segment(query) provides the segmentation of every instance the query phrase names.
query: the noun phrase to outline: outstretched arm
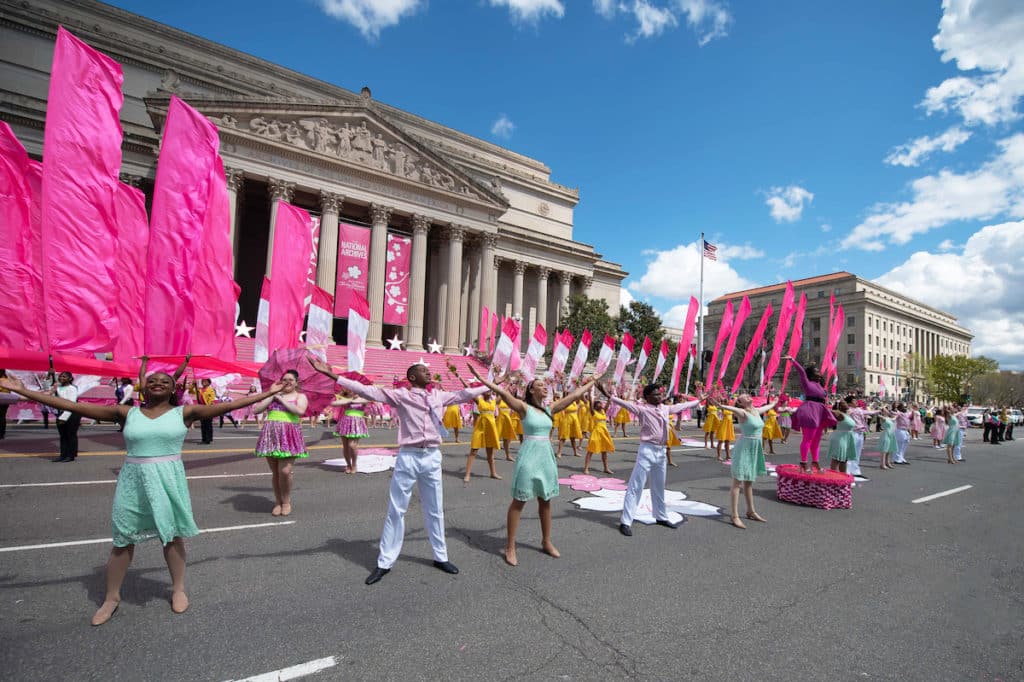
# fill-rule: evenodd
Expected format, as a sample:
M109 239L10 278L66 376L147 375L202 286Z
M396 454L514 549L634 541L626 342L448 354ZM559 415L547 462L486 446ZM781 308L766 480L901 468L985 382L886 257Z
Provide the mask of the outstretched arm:
M583 383L573 391L558 401L554 403L551 407L552 414L562 411L589 391L591 387L598 383L600 377L594 376L587 381Z
M19 379L9 376L0 379L0 387L39 403L63 411L68 411L89 418L102 421L122 421L126 418L129 408L125 406L115 405L102 405L90 403L73 402L55 395L27 389Z
M187 353L184 358L182 364L177 368L172 376L173 381L177 383L178 379L183 375L189 362L191 358L191 353Z
M496 394L513 410L522 417L526 412L526 403L522 400L518 398L499 384L482 377L474 365L469 366L470 371L478 381ZM458 377L465 387L469 388L465 381Z
M770 403L765 405L764 405L756 410L759 415L763 415L774 408L778 402L778 397Z
M261 401L270 399L282 390L283 386L280 382L273 384L269 390L261 393L248 395L236 401L215 403L208 405L201 405L197 404L185 406L183 413L183 418L188 421L194 420L211 419L235 410L249 406Z

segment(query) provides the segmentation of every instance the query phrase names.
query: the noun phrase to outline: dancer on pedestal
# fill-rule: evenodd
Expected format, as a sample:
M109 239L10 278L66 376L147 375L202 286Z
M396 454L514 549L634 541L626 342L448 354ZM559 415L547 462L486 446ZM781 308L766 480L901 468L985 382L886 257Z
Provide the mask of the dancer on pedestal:
M404 537L404 517L409 504L414 484L418 486L425 524L433 551L435 567L450 574L458 574L458 568L448 560L444 528L443 497L440 445L445 432L442 422L445 407L452 404L469 402L488 391L486 386L467 388L461 391L427 390L431 378L428 365L421 363L412 364L407 370L406 378L412 386L408 388L384 388L366 385L354 380L338 377L324 361L312 357L308 360L316 370L336 381L343 388L366 399L390 405L399 417L398 439L399 451L389 489L389 507L382 534L377 567L366 579L366 584L372 585L389 573L400 553ZM455 372L455 367L449 366L450 371Z
M620 534L632 536L631 526L648 474L651 479L651 496L653 513L657 524L676 529L680 525L669 520L664 498L666 469L665 445L668 441L669 416L695 406L707 397L703 394L696 400L668 406L663 404L665 390L663 386L653 383L645 386L642 393L644 402L630 402L611 395L608 388L598 382L597 387L605 397L637 418L640 425L640 442L636 462L630 477L619 527Z
M793 356L785 356L781 359L791 361L797 372L797 376L801 384L804 400L791 417L792 427L801 431L802 437L800 447L800 467L803 472L808 472L808 455L811 455L813 472L820 472L819 459L820 442L825 430L836 426L836 419L825 403L826 391L820 382L822 378L816 367L812 365L805 369Z
M151 539L160 539L172 582L171 608L176 613L183 613L189 605L184 586L186 555L183 538L197 535L199 531L195 524L180 451L189 425L197 419L212 419L226 412L243 407L276 394L283 387L275 383L269 391L226 404L176 406L171 399L174 394L174 383L170 375L157 371L145 380L146 406L134 407L74 402L25 388L19 380L12 378L0 379L0 386L42 404L80 416L123 424L127 455L119 472L113 500L112 519L113 546L107 565L106 598L91 620L94 626L108 621L119 606L121 585L133 558L135 544Z
M731 512L731 521L734 526L741 529L747 528L739 516L738 506L739 490L742 485L747 506L746 518L753 521L766 522L755 510L752 489L752 485L758 475L767 475L763 447L763 438L764 422L761 416L775 406L777 399L759 408L754 408L750 394L741 394L736 400L736 407L721 404L717 405L723 414L723 418L731 419L730 413L735 414L739 422L741 434L732 454L731 463L732 484L730 490Z

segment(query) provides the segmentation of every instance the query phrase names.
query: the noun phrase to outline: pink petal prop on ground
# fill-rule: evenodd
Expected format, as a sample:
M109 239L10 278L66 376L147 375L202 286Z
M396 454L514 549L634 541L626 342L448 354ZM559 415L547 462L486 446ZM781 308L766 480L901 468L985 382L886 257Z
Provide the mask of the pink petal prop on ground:
M572 490L583 492L593 492L601 489L602 487L599 483L586 481L576 481L571 486Z
M360 448L357 453L358 457L370 456L372 455L397 457L397 450L382 448Z
M623 479L608 477L604 477L596 480L605 488L609 488L609 484L624 484L627 482Z
M569 477L572 481L588 482L595 482L599 479L595 476L580 474L575 474Z

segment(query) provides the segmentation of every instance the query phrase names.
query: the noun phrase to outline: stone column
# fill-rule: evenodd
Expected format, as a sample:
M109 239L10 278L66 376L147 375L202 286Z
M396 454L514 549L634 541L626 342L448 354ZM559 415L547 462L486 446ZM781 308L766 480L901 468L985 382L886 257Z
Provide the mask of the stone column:
M339 235L339 215L344 199L341 195L321 190L321 219L316 278L317 286L331 294L335 294L338 243Z
M481 234L480 256L481 306L487 306L490 311L495 311L496 306L497 288L496 271L494 267L494 259L496 246L498 239L496 234Z
M225 167L226 181L229 199L229 236L232 246L232 271L234 274L235 269L234 265L237 261L240 236L238 230L238 207L239 201L238 194L244 184L244 174L242 170L233 168Z
M470 266L470 285L468 297L468 315L466 341L471 342L479 336L481 307L482 270L481 265L482 259L480 254L481 250L478 243L473 257L469 260Z
M468 327L469 321L469 304L472 270L471 264L473 260L467 250L471 250L468 234L463 243L463 252L461 282L459 338L460 338L460 353L463 346L467 344L472 338Z
M386 267L387 237L388 222L393 208L377 204L371 204L370 211L372 225L371 232L369 266L369 275L367 296L370 308L370 321L367 338L367 345L371 347L378 347L382 345L382 324Z
M276 220L278 208L278 202L282 201L286 202L290 202L294 195L294 183L272 178L268 178L268 190L271 203L270 220L270 225L267 248L266 275L269 277L271 273Z
M583 292L588 298L591 297L591 290L593 282L593 277L583 277Z
M548 291L548 280L551 270L550 268L542 266L538 268L538 292L537 315L537 322L545 327L549 334L549 339L552 335L548 327L547 313Z
M573 276L570 272L563 271L559 273L560 287L559 311L558 318L560 322L568 314L568 299L570 295L570 287Z
M517 260L513 262L514 277L513 296L512 316L521 319L523 316L523 303L524 275L526 267L526 262Z
M497 291L500 268L503 262L507 262L509 260L496 255L493 258L493 262L491 270L491 274L494 284L494 306L491 310L498 314L499 318L505 316L505 310L504 305L501 310L497 310L498 298L498 293ZM498 331L500 335L500 328Z
M409 321L406 334L406 345L409 350L419 351L423 350L423 335L424 309L427 263L427 240L430 227L430 219L422 215L412 215L413 235L411 261L409 300Z
M453 225L448 228L447 233L449 242L448 255L448 280L446 304L446 319L444 329L444 344L445 352L458 354L461 350L459 336L461 304L462 248L466 232L466 227L458 225Z

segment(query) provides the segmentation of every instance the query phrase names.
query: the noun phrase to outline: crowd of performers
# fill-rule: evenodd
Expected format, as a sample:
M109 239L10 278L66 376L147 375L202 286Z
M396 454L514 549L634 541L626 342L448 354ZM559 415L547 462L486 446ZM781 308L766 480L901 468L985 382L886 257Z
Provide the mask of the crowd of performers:
M639 447L625 495L618 531L629 537L642 491L648 482L656 524L674 529L665 504L665 480L680 419L694 412L703 419L704 444L731 466L730 523L745 529L744 520L766 522L755 508L752 484L766 473L765 446L772 455L775 439L784 443L793 429L801 432L800 467L810 475L820 471L820 445L825 431L833 429L826 454L831 469L860 476L860 458L870 419L881 419L881 470L909 464L905 455L918 412L902 405L869 407L851 398L828 404L820 376L813 366L805 368L792 358L805 400L793 410L783 396L773 396L757 408L751 395L742 393L729 403L720 392L699 393L691 399L667 398L661 384L647 384L635 395L593 377L564 392L549 393L549 382L542 378L526 382L514 375L488 379L471 367L475 385L468 384L451 365L448 370L464 384L460 391L434 389L428 366L416 362L393 387L381 387L335 374L324 361L309 357L312 368L336 381L339 392L331 405L349 473L357 472L357 443L368 436L367 421L388 410L390 426L397 428L398 446L377 565L364 582L374 585L392 570L404 540L404 517L416 485L436 568L455 575L459 570L448 558L445 536L440 446L450 430L456 439L473 420L463 485L469 485L477 451L484 449L491 478L500 479L493 460L498 449L514 464L504 560L517 566L516 537L522 510L530 500L537 499L544 553L560 556L552 540L551 501L559 492L557 461L570 448L574 456L584 457L583 472L590 472L592 455L601 454L602 471L610 474L609 455L616 450L611 436L635 419L639 427ZM72 385L70 373L57 376L58 390L31 391L17 378L0 375L0 387L65 415L119 423L128 450L115 489L112 516L113 545L107 564L106 598L91 620L94 626L107 622L120 604L120 590L138 542L160 538L172 582L171 610L180 614L189 607L184 584L186 551L183 539L197 534L181 454L186 433L193 423L203 423L203 443L214 419L242 409L262 418L255 454L266 459L271 470L275 516L291 515L293 463L308 456L301 426L308 403L298 384L299 372L290 369L265 392L255 388L238 400L217 400L206 381L189 399L178 389L188 358L174 374L140 371L141 391L130 392L130 380L114 405L76 402L76 396L58 387ZM966 409L944 408L935 413L931 434L936 447L945 447L949 463L963 462L962 445L967 424ZM745 517L739 516L740 491L746 502ZM513 439L519 443L515 459L509 447Z

